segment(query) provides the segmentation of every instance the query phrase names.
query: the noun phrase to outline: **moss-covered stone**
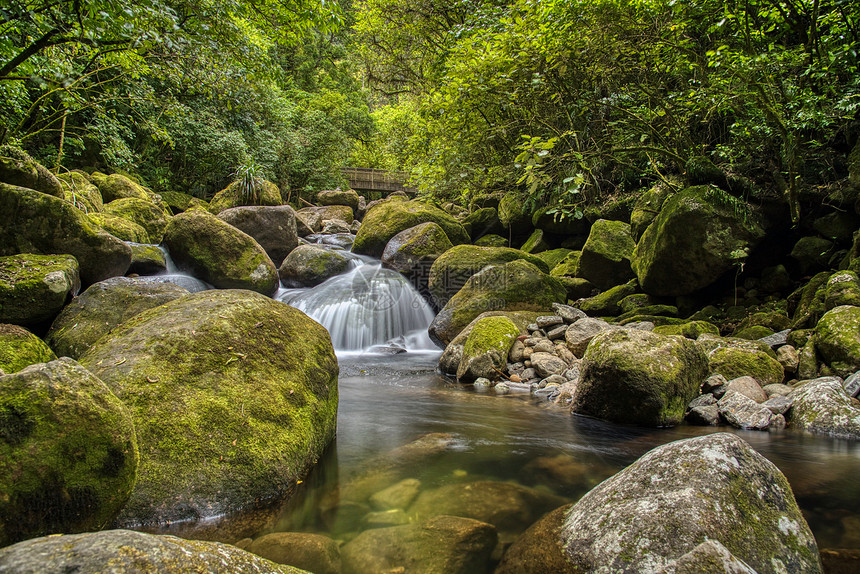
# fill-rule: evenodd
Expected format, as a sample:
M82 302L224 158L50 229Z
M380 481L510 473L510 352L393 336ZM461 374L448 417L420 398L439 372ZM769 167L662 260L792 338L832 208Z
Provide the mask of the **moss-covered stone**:
M69 172L58 176L64 192L64 199L87 213L98 212L102 211L103 207L103 200L100 192L96 186L90 182L88 178L82 174L77 172Z
M92 223L101 228L115 237L124 241L145 244L149 244L150 240L149 236L144 228L138 224L124 217L104 212L96 212L87 214L87 219Z
M369 208L356 235L352 250L357 253L380 257L389 240L400 232L425 222L434 222L442 227L452 244L457 245L469 242L469 237L462 225L450 215L440 209L416 200L404 201L392 201L388 200L377 204Z
M635 245L630 232L630 226L624 222L601 219L594 222L580 256L576 276L585 278L592 282L598 289L604 290L625 282L633 277L633 272L630 266L630 261Z
M840 271L830 276L827 282L825 298L825 309L830 310L836 307L844 305L848 305L860 307L860 281L856 272L852 271Z
M697 343L707 355L716 349L725 347L750 350L762 352L774 359L778 359L775 351L765 342L754 340L749 340L733 337L721 337L707 333L704 333L697 339Z
M613 287L599 294L576 302L576 306L591 316L615 316L620 313L619 302L637 291L638 285L635 279L624 284Z
M355 190L349 189L345 190L338 189L334 190L328 190L320 191L317 195L317 202L322 206L348 206L354 212L358 211L359 207L359 195Z
M79 268L76 259L69 255L47 255L22 254L0 258L0 323L10 323L26 326L41 326L55 317L69 300L78 293L80 286Z
M218 192L209 202L209 209L213 214L217 214L226 209L246 205L265 205L276 206L284 203L277 185L271 181L263 180L255 197L249 194L243 193L243 186L238 182L233 182L224 189Z
M707 376L707 358L692 341L682 337L671 337L640 330L614 329L597 335L589 344L583 358L582 375L573 399L572 411L616 422L658 427L675 425L682 422L687 405L698 394L700 385Z
M711 184L727 190L727 178L725 173L718 167L713 162L710 158L703 156L693 156L687 162L685 166L685 174L689 185L694 186Z
M499 235L489 234L491 235L485 235L474 241L474 245L489 247L508 247L509 242L506 238Z
M60 182L53 173L37 162L22 149L3 144L0 148L0 181L15 186L23 187L60 198L65 196Z
M439 360L438 367L441 372L448 375L455 376L462 358L465 343L474 325L481 320L488 317L504 317L512 321L517 326L520 335L529 335L528 326L536 321L537 317L545 313L545 311L487 311L479 315L458 333L446 347Z
M177 266L188 270L196 277L218 288L230 289L235 288L249 289L267 295L273 294L278 286L278 271L264 250L253 238L209 213L197 209L187 211L172 218L165 232L164 242Z
M32 364L49 362L57 358L48 345L29 331L17 325L0 323L0 370L0 374L14 373Z
M170 209L173 214L178 214L188 209L197 198L187 193L175 191L163 191L158 194L162 199L162 200Z
M835 245L833 241L815 236L807 236L798 240L791 252L791 257L796 261L801 273L806 274L818 272L829 267L829 261L835 250Z
M565 518L570 510L571 505L564 505L550 512L536 522L519 537L515 541L504 554L501 561L494 574L530 574L540 572L559 574L578 574L582 573L565 556L561 543L561 529Z
M500 200L498 208L498 217L504 228L516 236L521 236L528 235L532 229L532 214L526 209L524 199L515 193L506 193Z
M844 244L851 242L854 233L860 225L857 215L846 211L835 211L813 220L812 228L823 237Z
M309 216L315 221L319 221L319 229L315 223L313 226L315 231L319 231L322 226L322 222L326 220L340 220L350 225L354 220L354 214L352 209L347 206L339 205L330 205L328 206L320 206L306 207L298 211L297 214L304 214Z
M792 322L782 310L775 310L773 311L761 311L753 313L744 318L738 325L738 330L745 329L751 327L764 327L773 332L781 331L789 328Z
M29 538L59 532L76 532L101 528L114 518L129 496L134 485L138 463L138 453L134 427L129 412L105 384L71 359L63 359L29 366L17 373L0 376L0 510L0 547Z
M827 272L820 272L811 278L808 283L800 288L789 297L789 300L797 298L797 304L792 319L791 329L812 328L826 311L825 306L827 283L832 273Z
M656 326L681 325L687 322L687 320L679 318L662 315L636 314L625 314L623 320L616 318L616 322L623 325L626 325L638 323L651 323Z
M152 275L167 272L167 259L165 253L156 245L149 244L129 243L132 250L132 261L128 271L129 274L146 275Z
M497 317L486 317L474 323L464 345L462 358L457 373L458 383L471 383L481 376L496 381L506 366L508 354L513 343L520 334L520 330L511 319L503 316Z
M844 378L860 369L860 307L850 306L838 306L825 313L815 328L814 342L817 352L834 373Z
M569 252L567 255L552 268L550 274L555 277L575 277L579 264L579 259L581 255L581 251L574 250Z
M860 440L860 410L852 401L838 380L832 377L824 377L805 382L793 390L788 396L792 403L789 419L793 427L816 434L851 440Z
M429 271L428 284L430 293L438 306L442 307L460 290L473 275L490 265L498 265L517 260L527 261L538 268L542 273L546 273L548 269L547 265L538 257L513 248L501 247L483 247L471 245L458 245L446 251L434 261Z
M349 259L340 252L313 244L297 246L284 260L279 269L279 275L282 283L288 287L309 287L318 285L328 279L346 271L349 266Z
M470 277L464 286L450 299L431 324L429 330L430 337L443 348L466 326L476 317L486 310L529 310L544 311L550 308L553 302L566 302L566 290L559 280L544 273L532 263L521 258L505 264L490 266Z
M497 208L491 207L486 207L477 210L470 214L463 220L463 224L473 241L478 239L487 235L500 235L505 234L505 229L499 220Z
M151 283L124 277L117 277L100 282L91 286L62 310L52 324L46 336L46 341L57 354L77 359L97 341L111 330L131 318L142 312L187 295L188 290L170 283Z
M709 285L744 258L749 251L765 235L745 203L713 187L699 186L685 189L667 199L659 215L643 234L633 253L632 265L643 291L655 295L677 296L692 293Z
M397 234L388 242L382 255L382 262L384 266L409 276L415 272L422 272L426 276L429 272L431 266L442 254L450 250L453 246L442 228L437 223L427 222L407 229Z
M751 326L740 328L733 333L733 336L738 338L752 340L757 340L774 334L774 331L766 327L758 325Z
M526 240L520 248L524 252L532 254L536 254L547 250L551 248L551 245L545 239L543 230L539 229L535 229L531 235Z
M108 175L99 172L95 172L90 175L91 182L97 186L101 194L104 203L109 203L117 199L130 198L135 198L145 200L150 200L154 198L154 194L132 179L124 175L116 173Z
M587 234L590 224L588 220L584 217L578 218L571 216L563 217L558 213L554 212L550 212L551 207L543 207L536 210L532 215L531 222L534 227L550 233L561 235L576 235Z
M626 313L649 306L657 304L658 299L643 293L634 293L623 298L618 304L618 306L621 312Z
M104 205L104 212L118 216L133 222L144 228L151 243L157 244L161 242L169 220L171 216L159 205L147 200L135 198L124 198L115 200Z
M785 375L783 367L776 359L761 351L729 347L719 347L708 355L711 374L720 374L731 380L743 376L751 376L762 386L783 382Z
M61 199L24 188L0 184L0 256L22 253L65 253L73 255L79 261L81 281L88 284L125 273L131 261L131 250L125 243L92 224L83 213Z
M567 293L568 301L576 301L579 299L589 297L595 290L594 286L586 279L563 276L556 278L565 286Z
M640 316L645 315L653 317L657 316L664 317L677 318L678 312L677 307L670 305L656 304L654 305L650 305L632 310L617 316L616 320L620 323L623 323L627 320L635 316Z
M666 200L673 191L671 187L664 182L660 182L640 196L637 200L630 218L631 232L634 241L638 241L641 237L645 230L654 220L657 216Z
M276 265L280 265L286 257L299 243L298 238L295 212L289 205L280 206L244 206L227 209L218 214L219 218L254 238L266 252Z
M545 262L549 270L552 270L572 252L571 250L563 248L559 248L540 252L535 255Z
M677 325L666 325L656 326L652 332L663 335L680 335L692 340L696 340L702 333L709 333L715 335L719 335L719 329L714 325L706 321L690 321Z
M262 295L242 290L211 290L186 296L139 314L113 330L81 357L81 363L102 379L131 410L141 447L141 461L137 486L116 524L123 526L201 519L268 504L288 496L316 461L335 434L337 407L337 363L327 330L298 310Z

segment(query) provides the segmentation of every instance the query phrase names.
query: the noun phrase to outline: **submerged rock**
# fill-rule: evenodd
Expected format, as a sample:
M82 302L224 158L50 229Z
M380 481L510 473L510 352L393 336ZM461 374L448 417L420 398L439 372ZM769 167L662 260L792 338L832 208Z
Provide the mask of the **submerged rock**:
M69 255L49 255L21 254L7 257L0 257L0 322L17 324L23 326L44 328L45 324L53 319L70 299L77 294L80 288L79 267L76 259Z
M253 541L246 549L250 552L275 563L293 566L317 574L341 574L341 560L338 545L334 540L325 535L300 532L278 532L265 535Z

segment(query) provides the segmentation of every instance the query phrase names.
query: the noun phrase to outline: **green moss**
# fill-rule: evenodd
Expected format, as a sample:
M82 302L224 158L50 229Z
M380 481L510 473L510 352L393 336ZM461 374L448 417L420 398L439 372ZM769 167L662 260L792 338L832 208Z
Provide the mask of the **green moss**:
M144 228L135 222L123 217L113 214L102 212L90 213L87 216L90 221L103 229L112 235L124 241L147 244L151 242L149 236Z
M0 149L0 181L16 186L20 186L60 198L64 195L60 182L47 168L37 162L23 150L9 145L2 145Z
M285 285L293 287L305 287L318 285L324 281L347 270L350 261L342 254L316 245L301 245L293 249L284 260L279 269L279 274Z
M677 307L666 305L647 305L622 314L617 317L617 321L621 323L630 318L639 315L657 316L672 317L676 317L678 313Z
M763 386L776 383L782 383L785 375L782 365L772 357L760 351L727 347L722 347L713 351L708 355L711 374L721 374L729 380L743 376L750 376L754 378Z
M510 349L516 339L520 334L520 330L510 318L503 316L483 317L474 323L465 342L460 366L457 372L458 380L462 382L473 382L479 375L494 379L498 378L498 373L504 369ZM476 360L481 365L473 365Z
M550 273L552 276L559 277L565 276L574 277L578 268L581 251L571 251L566 255L564 259L557 263L552 269Z
M0 371L7 373L13 373L33 364L47 362L58 358L46 343L25 329L16 325L6 324L0 324Z
M540 229L536 229L523 244L520 249L525 253L536 254L550 249L550 245L544 238L544 232Z
M549 270L554 269L556 265L566 258L572 251L568 249L561 248L557 249L553 249L541 252L535 255L545 262Z
M766 327L759 325L755 325L739 329L733 334L734 337L751 340L757 340L774 334L774 331Z
M825 308L829 310L842 305L860 306L860 280L854 271L846 270L834 274L828 279L825 297Z
M625 284L613 287L597 295L577 302L577 306L586 313L592 316L616 316L620 311L618 305L620 301L626 297L635 293L638 286L636 280L632 280Z
M489 235L485 235L481 237L474 242L475 245L489 247L508 247L508 240L500 235L491 234Z
M846 377L860 369L860 307L848 306L840 306L832 309L823 316L816 326L814 340L815 348L829 367L839 376Z
M270 205L275 206L284 204L278 186L272 182L264 180L257 202L252 199L244 195L243 196L241 182L233 182L214 196L209 203L209 209L213 214L217 214L226 209L243 205Z
M128 198L136 198L146 200L153 198L154 194L146 189L137 182L124 175L117 173L107 175L97 172L93 172L90 177L91 182L97 186L102 196L104 203L108 203L117 199Z
M151 243L161 243L170 215L160 206L148 200L133 198L126 198L112 201L104 206L104 211L135 223L144 229Z
M0 257L0 322L17 324L27 326L40 326L43 322L52 320L71 297L77 294L80 287L79 267L76 259L69 255L49 255L21 254L7 257Z
M499 202L498 211L498 216L504 228L510 230L516 234L523 235L529 231L532 225L531 218L531 214L526 210L523 198L514 193L509 192L503 195Z
M663 335L680 335L690 339L696 340L703 333L709 333L715 335L719 335L719 329L714 325L706 321L688 321L681 324L673 325L661 325L655 327L654 332Z
M831 274L828 272L820 272L811 278L805 286L801 287L799 291L792 294L790 298L800 297L792 319L791 329L801 329L814 327L818 320L825 313L826 286Z
M440 209L416 200L404 201L388 201L376 204L367 211L357 234L352 248L353 252L379 257L381 256L388 241L398 233L416 225L430 221L436 223L442 227L453 245L469 243L469 237L464 227L454 218Z
M182 212L189 208L189 207L196 198L190 194L174 191L165 191L158 194L164 203L169 207L173 214L177 214Z

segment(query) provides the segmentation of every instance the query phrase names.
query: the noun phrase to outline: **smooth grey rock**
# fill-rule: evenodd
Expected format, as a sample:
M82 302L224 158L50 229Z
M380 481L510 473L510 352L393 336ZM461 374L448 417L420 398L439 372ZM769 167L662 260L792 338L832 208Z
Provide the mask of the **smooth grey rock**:
M540 329L546 329L547 327L551 327L565 323L563 319L560 315L553 315L551 316L539 316L535 319L535 323L537 324Z
M574 353L574 355L580 358L584 355L588 345L595 336L605 331L619 328L600 319L594 318L586 317L577 321L569 326L566 332L565 337L568 348Z
M782 346L787 344L788 336L792 329L786 329L759 339L758 340L766 344L772 348L775 349Z
M792 345L783 345L777 349L777 360L783 367L784 371L788 374L794 374L798 370L800 359L798 351Z
M560 374L567 370L568 366L567 363L558 357L549 353L537 352L532 354L531 359L532 364L538 376L543 377L547 377L554 374Z
M559 303L553 303L552 307L556 314L562 317L565 323L571 324L576 322L578 320L588 316L585 312L577 308Z
M657 574L758 574L749 565L736 557L717 540L707 540L659 571Z
M775 395L763 403L762 406L768 408L774 415L784 415L791 408L793 401L785 396Z
M717 399L713 395L708 393L700 395L694 399L689 403L689 408L692 409L697 407L714 405L717 404Z
M726 386L726 392L733 391L738 392L756 402L761 403L767 400L767 396L757 381L753 377L747 376L742 376L729 381Z
M773 414L770 410L737 391L729 390L718 402L720 414L731 425L741 429L766 430L770 424Z
M769 398L776 396L786 396L794 390L791 386L779 383L764 386L763 389Z
M562 324L547 330L547 339L553 340L564 339L566 334L567 329L567 325Z
M816 434L827 435L835 438L860 439L860 409L853 405L851 399L843 388L842 380L837 377L823 377L803 383L788 395L789 399L793 400L790 421L794 427Z
M720 418L719 407L715 404L692 407L685 417L690 424L709 426L717 426L720 422Z

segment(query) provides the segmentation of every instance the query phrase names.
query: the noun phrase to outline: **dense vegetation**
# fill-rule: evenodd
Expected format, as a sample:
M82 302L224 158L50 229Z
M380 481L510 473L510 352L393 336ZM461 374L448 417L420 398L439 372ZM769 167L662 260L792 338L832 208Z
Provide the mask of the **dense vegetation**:
M136 172L156 190L175 189L205 196L220 188L241 167L253 169L278 183L284 194L340 184L336 168L347 163L409 171L422 189L435 197L465 201L484 192L521 193L524 200L549 204L560 214L578 216L587 203L630 193L677 174L711 173L735 193L784 195L797 219L798 193L845 177L845 158L858 135L860 15L853 0L444 0L340 0L263 1L163 0L123 3L112 0L30 0L0 12L0 140L22 145L48 166L99 167Z

